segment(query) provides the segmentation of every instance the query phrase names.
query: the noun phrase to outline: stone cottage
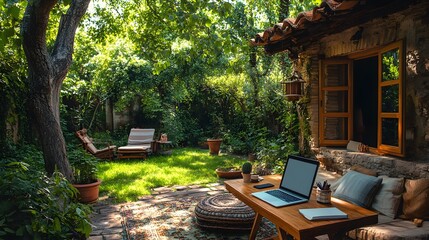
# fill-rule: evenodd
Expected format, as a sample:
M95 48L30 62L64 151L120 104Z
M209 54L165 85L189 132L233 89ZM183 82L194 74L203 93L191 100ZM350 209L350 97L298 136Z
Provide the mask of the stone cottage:
M321 5L309 11L300 13L296 18L289 18L257 35L250 43L254 46L263 46L266 52L270 54L286 51L294 62L294 66L301 74L309 93L310 102L307 106L311 117L311 146L328 165L340 172L354 164L369 165L390 173L396 169L401 168L401 172L393 175L403 175L409 177L429 177L429 1L420 0L358 0L352 1L324 0ZM355 152L345 150L351 143L356 143Z

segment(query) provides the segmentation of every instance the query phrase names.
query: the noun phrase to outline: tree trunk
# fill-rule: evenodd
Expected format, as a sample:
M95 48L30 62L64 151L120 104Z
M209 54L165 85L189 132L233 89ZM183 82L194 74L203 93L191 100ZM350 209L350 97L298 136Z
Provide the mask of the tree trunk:
M34 125L37 130L40 143L42 147L46 170L49 176L57 169L69 180L73 180L73 174L69 163L67 159L65 143L60 124L59 108L60 100L60 92L62 84L72 62L72 58L74 39L77 27L91 0L72 0L67 13L62 16L52 53L49 54L46 43L46 33L48 26L50 12L58 1L40 0L38 1L29 1L23 18L21 29L23 40L23 46L28 64L28 75L30 94L29 112Z
M0 149L4 146L5 146L7 138L6 131L7 126L6 125L6 121L9 109L9 102L7 98L6 100L6 93L4 93L1 89L0 92L0 136Z

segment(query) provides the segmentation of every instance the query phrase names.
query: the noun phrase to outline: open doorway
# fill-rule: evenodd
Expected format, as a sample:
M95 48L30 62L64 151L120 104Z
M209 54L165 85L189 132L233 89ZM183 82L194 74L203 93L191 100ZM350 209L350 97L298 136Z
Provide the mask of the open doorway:
M353 139L371 147L377 148L377 143L378 101L378 56L353 61L353 115L354 128L353 126Z

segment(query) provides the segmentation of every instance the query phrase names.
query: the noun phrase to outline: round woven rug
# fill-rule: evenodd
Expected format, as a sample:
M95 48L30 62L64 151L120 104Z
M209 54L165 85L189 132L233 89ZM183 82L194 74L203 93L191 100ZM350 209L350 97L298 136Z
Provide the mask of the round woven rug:
M248 206L239 200L230 193L224 193L208 197L200 201L195 208L195 212L197 223L200 227L211 229L242 230L251 230L255 216L255 212Z

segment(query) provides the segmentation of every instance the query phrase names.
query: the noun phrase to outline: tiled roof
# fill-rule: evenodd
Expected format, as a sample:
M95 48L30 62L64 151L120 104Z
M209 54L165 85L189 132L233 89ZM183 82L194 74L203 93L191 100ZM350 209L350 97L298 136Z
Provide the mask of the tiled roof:
M398 11L409 5L413 0L323 0L320 6L316 7L311 10L299 13L296 18L286 18L283 22L278 23L262 32L257 34L249 43L253 46L264 46L267 53L272 54L286 50L293 54L297 54L306 46L317 41L322 37L326 35L340 32L348 28L362 24L374 18L383 16L386 14Z

